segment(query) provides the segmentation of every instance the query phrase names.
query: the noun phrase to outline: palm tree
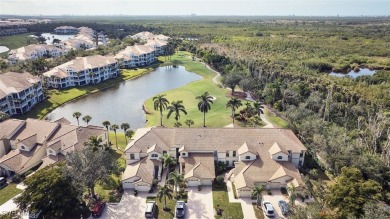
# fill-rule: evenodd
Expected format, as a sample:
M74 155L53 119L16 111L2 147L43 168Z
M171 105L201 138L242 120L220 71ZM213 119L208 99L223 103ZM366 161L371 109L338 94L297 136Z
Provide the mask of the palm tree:
M108 144L109 145L110 145L109 134L109 128L111 124L109 121L105 121L101 124L105 127L106 127L107 132Z
M164 205L163 209L166 210L167 210L166 201L167 198L172 199L172 190L166 185L162 186L164 187L160 186L159 187L159 192L157 194L157 198L158 196L160 203L163 198L164 200Z
M162 111L166 109L169 103L169 101L164 97L167 95L163 94L160 94L162 95L158 95L154 97L153 96L154 106L154 110L159 110L160 112L160 126L163 126L162 121L163 115Z
M115 124L113 124L112 126L111 124L110 130L114 131L115 135L116 143L116 147L118 150L118 146L117 135L116 130L119 129L119 126Z
M255 104L253 104L255 109L257 110L258 116L261 116L261 114L264 114L264 107L263 103L257 100L257 101L253 103Z
M90 136L88 140L84 143L84 146L88 147L94 150L95 151L101 148L103 148L102 142L104 141L99 137L99 138L96 136Z
M294 207L296 198L297 196L296 187L293 185L292 185L287 188L289 193L289 203L290 203L292 207Z
M177 172L171 172L169 175L169 181L173 181L174 183L175 199L177 199L177 189L180 184L184 181L184 175Z
M188 125L189 129L190 127L190 126L194 124L194 121L190 119L186 119L188 120L185 120L185 124Z
M254 187L252 191L252 194L251 194L254 198L255 196L257 201L256 203L258 207L260 203L262 198L262 193L265 189L265 186L263 185L259 185L255 187Z
M131 138L134 134L135 132L132 130L128 130L125 132L125 136L130 139L131 139Z
M77 119L78 125L79 127L79 118L80 118L82 114L79 112L74 112L73 115L73 117Z
M226 107L226 108L230 107L232 110L232 117L233 123L234 125L235 114L235 110L237 110L240 106L241 108L242 104L241 100L240 100L235 97L233 97L227 102Z
M88 115L84 116L82 119L85 123L86 121L86 123L88 127L88 123L92 120L92 117Z
M186 116L187 114L187 113L184 106L183 105L183 101L179 100L177 101L173 101L170 106L167 107L167 108L169 111L167 115L168 120L170 116L173 113L175 113L175 119L177 123L180 118L180 112L183 112Z
M121 130L122 128L124 130L125 135L126 134L126 132L130 127L131 126L127 123L122 123L121 126ZM126 146L127 144L127 140L126 135L125 136Z
M204 122L203 127L206 127L205 122L205 116L207 112L211 109L211 107L210 103L213 104L213 100L212 102L213 97L209 95L210 94L206 91L205 93L201 95L196 97L197 100L199 100L198 107L199 111L203 112L204 116Z
M163 163L163 167L166 168L167 168L167 174L169 177L169 170L170 166L175 165L176 165L176 159L172 157L168 154L164 154L162 158Z

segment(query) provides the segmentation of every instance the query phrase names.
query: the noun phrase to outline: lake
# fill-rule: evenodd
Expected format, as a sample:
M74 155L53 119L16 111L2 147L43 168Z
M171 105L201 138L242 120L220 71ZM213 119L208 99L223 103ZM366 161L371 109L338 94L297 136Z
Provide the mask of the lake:
M119 125L125 122L130 123L131 129L135 130L145 126L146 118L142 106L145 101L159 93L183 86L193 81L200 80L202 77L194 73L186 71L182 65L176 68L170 67L160 67L150 73L136 79L123 82L115 86L99 92L92 94L80 99L75 100L57 108L46 117L52 121L64 117L77 126L77 120L71 116L76 111L80 112L84 115L89 115L93 118L89 124L101 126L103 121L108 120L113 124ZM86 125L80 117L80 125Z
M342 73L332 72L328 74L330 75L338 77L343 77L347 76L347 75L352 77L353 78L357 78L359 76L367 75L371 76L377 72L375 70L371 70L367 68L361 68L359 72L356 72L352 70L350 72L346 73Z
M73 34L67 35L62 35L47 33L43 33L41 34L46 40L46 44L51 45L52 45L53 38L54 39L58 39L62 41L64 41L75 36L74 34L72 35ZM29 36L31 37L35 37L37 36L31 35Z

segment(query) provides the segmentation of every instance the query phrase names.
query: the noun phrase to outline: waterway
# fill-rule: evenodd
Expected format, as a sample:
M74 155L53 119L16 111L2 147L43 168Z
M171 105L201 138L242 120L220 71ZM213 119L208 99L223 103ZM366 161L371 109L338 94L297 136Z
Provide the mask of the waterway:
M361 68L360 71L356 72L352 70L350 72L346 73L331 72L329 75L335 76L338 77L344 77L349 76L353 78L358 78L356 77L366 75L371 76L377 72L375 70L371 70L367 68Z
M59 39L60 41L64 41L70 38L72 38L76 35L72 34L68 35L61 35L49 33L44 33L40 34L46 39L46 44L48 45L52 45L53 39ZM30 37L37 37L34 35L30 35Z
M125 122L129 123L132 129L134 130L145 126L146 118L142 106L145 101L159 93L183 86L193 81L200 80L201 76L188 71L182 65L176 68L170 67L160 67L150 73L136 79L123 82L117 85L107 89L70 102L57 108L46 117L53 121L63 117L69 120L73 124L77 124L77 120L71 116L77 111L85 115L89 115L93 118L89 124L102 126L102 121L109 120L111 124L115 124L119 125ZM85 124L80 117L80 126ZM148 109L157 114L153 109Z

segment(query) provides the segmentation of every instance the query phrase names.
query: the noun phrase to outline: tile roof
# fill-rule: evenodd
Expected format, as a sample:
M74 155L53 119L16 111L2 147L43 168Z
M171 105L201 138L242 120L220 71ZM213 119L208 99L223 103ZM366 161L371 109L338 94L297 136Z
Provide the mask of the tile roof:
M288 151L286 150L282 147L281 148L277 142L275 142L269 150L270 155L272 155L276 154L280 152L287 154L288 154Z
M41 79L28 73L22 73L9 72L1 74L0 75L0 99L12 93L17 93L33 86L33 84L35 84L42 80Z
M42 144L49 139L54 131L60 126L58 125L60 124L41 120L32 119L28 118L30 119L25 120L25 126L16 133L11 139L11 141L15 142L22 141L34 135L36 135L36 143L38 144Z
M65 50L57 47L53 45L41 44L33 44L26 46L15 49L12 50L8 53L11 58L16 58L20 60L30 59L33 54L37 54L37 52L55 51L65 53L63 52L67 52Z
M180 160L185 163L184 174L184 179L190 178L191 177L195 177L200 179L203 178L215 178L214 158L214 154L212 153L189 153L188 157L184 157Z
M41 165L38 169L39 170L44 168L48 166L56 163L59 162L65 161L65 156L61 154L56 155L58 156L51 155L47 156L46 157L42 159L43 163Z
M4 165L16 172L18 172L24 169L26 164L39 150L39 149L44 146L38 145L34 147L29 151L25 151L17 149L15 150L11 150L8 154L3 156L0 160L0 164Z
M153 183L154 170L155 166L160 166L162 161L149 159L147 157L138 162L128 165L127 166L122 176L122 181L133 177L139 177L141 182L142 181L151 184Z
M1 140L4 136L5 137L8 139L12 137L13 136L10 136L17 128L25 124L25 121L14 119L9 119L0 123L0 138Z

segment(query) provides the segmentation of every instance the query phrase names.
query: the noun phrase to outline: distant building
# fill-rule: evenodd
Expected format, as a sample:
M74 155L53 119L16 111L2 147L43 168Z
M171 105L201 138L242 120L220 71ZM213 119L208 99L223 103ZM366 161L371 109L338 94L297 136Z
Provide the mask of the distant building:
M0 31L0 36L13 35L24 33L26 33L28 31L27 28L8 28L10 29L1 28Z
M61 42L61 43L57 45L61 48L69 50L72 49L84 49L82 50L95 49L97 46L96 41L98 41L98 45L106 45L106 40L105 35L101 32L97 34L95 32L93 29L86 27L79 27L77 33L78 34L73 37Z
M54 32L57 34L77 34L79 31L79 29L75 27L71 26L61 26L56 28L55 28Z
M109 56L105 56L95 55L96 56L79 57L73 60L58 66L47 72L43 73L44 78L46 86L61 89L76 86L81 86L91 84L99 83L105 80L119 76L119 72L118 61L113 57Z
M14 64L20 61L34 60L42 57L46 57L48 58L52 57L54 58L65 55L67 54L67 50L62 49L52 45L40 44L34 44L30 45L11 50L8 54L8 61L10 64Z
M44 96L42 88L42 83L40 78L32 75L28 73L21 73L7 72L9 73L0 74L0 110L5 113L11 116L23 114L29 111L36 104L44 99Z
M153 40L157 39L165 41L167 41L171 38L169 37L161 34L157 35L156 35L150 32L144 31L145 32L141 32L136 34L132 36L131 37L131 38L136 39L140 39L145 41L149 40Z
M71 125L69 121L62 119L54 122L32 119L23 120L9 119L0 123L0 175L11 176L15 174L22 174L35 167L39 166L39 170L47 166L64 160L66 155L70 152L84 150L84 143L88 141L91 136L95 136L102 139L102 144L107 144L107 131L102 127L92 126L82 127Z

